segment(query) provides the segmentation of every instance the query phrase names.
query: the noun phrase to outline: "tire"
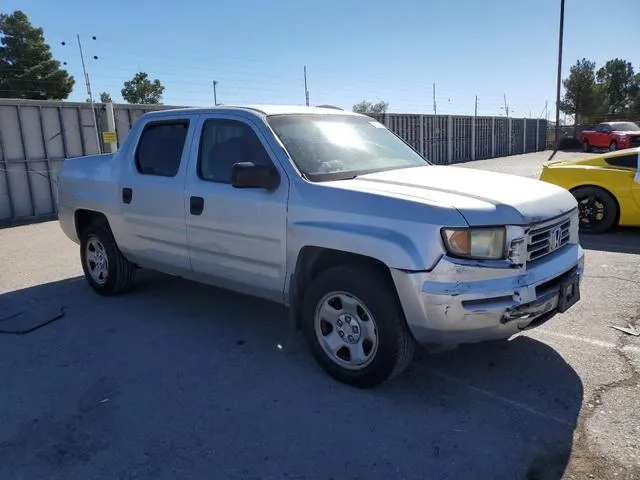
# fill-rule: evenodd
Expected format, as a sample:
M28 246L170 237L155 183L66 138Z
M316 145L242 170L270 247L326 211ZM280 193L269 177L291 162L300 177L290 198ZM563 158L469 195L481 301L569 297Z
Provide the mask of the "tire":
M133 284L136 267L124 257L119 249L108 225L103 222L96 222L87 227L81 236L80 247L80 256L85 277L92 289L100 295L115 295L130 290Z
M571 192L578 202L579 207L580 229L581 232L597 234L603 233L611 229L617 222L619 208L615 199L608 191L598 187L587 186L577 188ZM601 213L602 218L595 218L600 216Z
M304 296L301 307L302 329L306 340L317 363L336 380L360 388L376 387L402 372L410 364L415 348L415 342L409 330L401 307L395 293L395 288L391 281L378 270L367 265L345 265L331 268L319 274L311 283ZM360 362L353 358L350 352L360 352L361 358L366 357L366 361ZM327 345L330 339L338 346L333 355ZM323 305L325 314L319 313ZM357 335L358 342L352 342ZM351 332L356 332L350 340Z
M612 141L609 146L609 151L616 151L617 149L617 143L614 141Z
M589 144L588 140L585 139L583 142L583 151L587 153L591 151L591 148Z

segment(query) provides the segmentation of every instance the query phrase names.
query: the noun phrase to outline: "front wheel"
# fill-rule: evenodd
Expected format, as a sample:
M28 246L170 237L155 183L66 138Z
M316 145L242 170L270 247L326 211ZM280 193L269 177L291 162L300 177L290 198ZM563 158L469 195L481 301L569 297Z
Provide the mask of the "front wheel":
M81 260L85 278L94 291L102 295L114 295L129 290L133 284L135 273L135 266L128 261L122 254L119 249L108 225L103 222L96 222L87 227L81 236L80 247Z
M373 387L386 381L403 371L410 362L414 352L415 342L409 330L401 307L394 293L394 287L391 281L376 269L365 266L346 265L332 268L323 272L313 280L303 300L302 309L303 332L314 357L322 368L339 381L362 388Z
M572 191L572 193L578 202L579 212L579 225L582 232L595 234L604 233L615 225L618 213L618 206L613 196L605 190L597 187L580 187Z

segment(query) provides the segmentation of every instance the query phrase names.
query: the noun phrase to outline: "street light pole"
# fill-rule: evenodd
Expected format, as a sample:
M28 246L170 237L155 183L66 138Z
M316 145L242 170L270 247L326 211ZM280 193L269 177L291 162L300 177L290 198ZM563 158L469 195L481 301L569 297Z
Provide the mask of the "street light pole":
M561 75L562 61L563 33L564 19L564 10L565 0L561 0L560 7L559 41L558 52L557 86L556 99L556 113L555 136L555 149L557 152L559 145L560 110Z
M213 80L213 85L214 101L214 105L216 106L218 105L217 100L217 86L219 82L217 80Z

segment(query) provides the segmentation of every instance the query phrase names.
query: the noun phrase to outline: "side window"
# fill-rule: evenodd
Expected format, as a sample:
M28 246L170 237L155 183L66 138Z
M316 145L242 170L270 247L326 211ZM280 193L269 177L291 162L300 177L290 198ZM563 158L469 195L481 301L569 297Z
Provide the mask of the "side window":
M171 177L175 176L178 172L189 124L187 120L153 123L146 125L141 135L136 153L136 166L139 172L143 174Z
M211 119L205 121L201 135L197 169L199 177L204 180L222 183L230 183L232 164L240 162L251 162L257 165L268 165L272 164L270 157L254 131L245 123L232 120Z
M620 167L631 168L636 169L638 165L638 154L630 154L632 155L616 156L618 157L606 158L605 161L610 165Z

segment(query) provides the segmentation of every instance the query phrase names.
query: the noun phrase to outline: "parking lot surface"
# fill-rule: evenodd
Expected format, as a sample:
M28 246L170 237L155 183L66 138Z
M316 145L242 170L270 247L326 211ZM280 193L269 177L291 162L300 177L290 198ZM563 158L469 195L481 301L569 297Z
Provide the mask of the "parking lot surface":
M640 339L611 327L640 323L640 229L625 229L581 239L587 252L582 301L570 311L505 343L471 345L437 355L421 354L403 375L378 389L360 390L334 382L315 365L301 339L278 348L287 338L286 311L280 306L152 272L141 272L133 292L113 299L95 296L82 278L77 246L64 237L55 221L0 230L0 428L0 479L349 479L366 478L467 479L640 478ZM462 164L458 168L479 168L536 177L549 152ZM65 316L30 333L15 335L59 316L62 308Z

